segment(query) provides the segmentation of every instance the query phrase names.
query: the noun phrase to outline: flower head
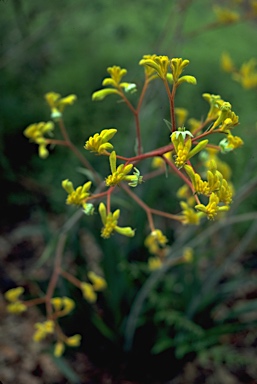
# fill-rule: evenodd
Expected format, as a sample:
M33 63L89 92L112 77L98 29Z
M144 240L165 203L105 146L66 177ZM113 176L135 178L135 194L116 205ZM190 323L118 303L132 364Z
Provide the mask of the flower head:
M104 225L101 232L101 236L106 239L107 238L108 238L112 235L114 231L125 236L129 237L133 237L135 234L135 230L134 230L130 227L120 227L117 225L120 214L120 210L118 209L112 213L110 212L107 214L106 208L104 204L100 203L99 207L99 211L103 225Z
M33 340L37 342L39 342L44 339L45 339L48 334L53 334L54 330L54 324L53 320L48 320L44 322L36 322L34 326L36 330L33 336Z
M122 164L117 167L116 166L116 152L114 151L110 154L109 158L110 166L112 174L107 177L106 180L106 185L109 186L113 186L118 185L121 181L126 179L127 174L132 170L133 166L133 164Z
M80 288L82 292L83 296L88 302L93 303L97 300L97 294L96 294L94 289L92 285L92 284L85 282L81 282Z
M47 140L44 135L49 135L51 136L54 129L54 123L52 122L38 122L40 123L35 123L28 126L24 131L24 135L28 138L33 142L39 145L39 155L41 158L45 158L49 155L47 148L46 149L47 144Z
M4 296L9 303L7 306L7 310L9 313L18 314L19 314L27 310L27 306L20 300L20 296L24 293L24 288L22 287L15 287L17 288L13 288L5 292Z
M160 250L166 247L166 245L168 241L167 237L164 235L163 234L161 230L157 229L153 231L146 237L144 244L148 249L150 253L155 254L159 254Z
M91 136L85 144L84 148L92 152L96 152L99 154L105 154L107 150L108 151L113 150L113 145L108 141L116 134L117 130L113 128L111 129L106 129L102 130L100 134L96 133L93 137Z
M88 273L88 277L92 284L95 291L100 291L104 290L107 286L106 280L102 277L96 274L95 272L91 271Z
M90 195L89 190L91 186L92 182L90 181L87 182L82 186L77 187L75 191L73 184L72 182L67 179L62 181L62 186L68 194L66 201L66 204L71 205L82 205L85 210L86 206L86 200L89 195Z
M67 96L61 99L61 95L57 93L53 92L50 92L45 95L45 98L51 110L51 117L55 120L57 120L61 118L64 110L67 105L70 105L74 103L74 102L77 98L77 96L73 94Z
M219 206L220 201L218 195L213 192L211 195L210 195L208 204L206 206L202 204L199 204L195 206L195 210L196 209L206 214L208 219L210 220L214 220L218 213L219 212L224 212L229 210L229 206L225 205L221 206Z
M55 310L58 314L58 317L67 315L68 314L73 310L75 306L75 301L70 298L65 296L63 297L55 297L51 299L51 303Z

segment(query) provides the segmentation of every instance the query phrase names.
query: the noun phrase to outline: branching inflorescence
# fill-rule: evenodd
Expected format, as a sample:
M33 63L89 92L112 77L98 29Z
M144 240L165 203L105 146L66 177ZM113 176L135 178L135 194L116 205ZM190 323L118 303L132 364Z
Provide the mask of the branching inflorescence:
M197 225L205 218L212 220L216 219L230 208L233 192L231 181L231 171L228 165L218 157L219 153L228 153L243 145L242 138L233 135L234 127L238 125L239 120L230 103L222 99L221 96L207 93L202 95L209 105L209 111L204 119L200 121L194 118L187 119L188 112L182 108L175 108L175 98L178 88L185 83L196 85L197 81L194 76L183 74L190 61L180 58L170 58L166 56L146 55L138 63L143 67L145 79L136 106L130 100L130 94L138 91L135 82L124 82L123 79L128 70L115 66L107 68L109 76L103 80L103 88L93 93L92 100L99 101L111 95L118 96L127 106L135 119L136 154L132 153L130 158L120 155L114 144L116 135L119 130L115 128L104 129L88 138L84 145L84 155L71 142L63 121L63 112L65 107L74 103L77 96L71 95L64 98L54 92L46 94L46 100L51 110L51 121L32 124L24 130L24 135L39 146L39 156L44 159L49 155L48 144L61 145L70 148L93 177L75 189L71 180L63 179L62 186L67 193L66 204L78 206L88 216L93 215L96 203L102 224L101 235L104 239L110 238L115 232L123 236L132 237L136 236L136 231L129 226L120 227L118 223L121 213L120 209L111 210L113 193L122 190L145 211L150 230L145 240L145 244L151 255L149 259L149 269L159 268L164 262L168 247L168 239L159 228L155 228L154 215L177 221L185 225ZM58 318L68 314L73 310L75 304L72 299L65 297L55 297L54 292L59 276L67 279L80 290L85 299L94 304L97 298L97 292L105 289L106 285L105 279L90 270L87 281L81 281L61 267L61 254L65 244L61 244L56 256L55 268L45 297L26 301L20 300L23 290L19 287L6 293L9 312L21 313L30 306L42 303L46 304L46 321L35 325L34 341L39 341L54 333L56 338L55 353L58 357L63 353L65 346L77 346L80 342L80 335L64 336L58 324ZM151 82L159 79L163 84L166 91L169 110L169 121L165 121L170 130L166 145L143 153L139 115L146 92ZM137 187L146 188L149 177L169 173L182 180L183 185L178 191L178 213L165 212L149 206L135 192ZM88 159L92 154L99 156L99 163L109 160L110 172L101 178ZM158 169L157 173L152 172L148 175L140 175L140 163L151 157L153 167ZM55 123L59 126L63 140L54 140L53 135ZM193 253L187 249L182 256L182 260L190 261ZM219 144L210 142L214 135L221 137ZM196 170L201 163L201 171Z

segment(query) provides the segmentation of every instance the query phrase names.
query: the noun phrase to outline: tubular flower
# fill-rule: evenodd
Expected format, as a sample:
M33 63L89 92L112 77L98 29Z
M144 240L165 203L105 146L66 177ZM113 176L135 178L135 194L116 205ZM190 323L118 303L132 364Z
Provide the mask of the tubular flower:
M219 127L220 132L221 131L226 132L231 128L238 124L239 120L238 116L232 111L231 110L231 105L229 102L225 102L220 106L220 111L218 117L214 123L212 127L212 129Z
M227 137L220 141L219 145L223 153L227 153L234 150L235 149L240 147L244 144L243 140L239 137L237 136L233 136L230 132L227 136Z
M81 282L80 288L82 292L83 296L88 302L92 303L96 302L97 299L97 295L94 290L93 286L89 283L85 282Z
M172 151L165 153L162 158L161 156L155 157L153 158L152 163L153 164L151 164L153 168L158 168L165 167L165 160L164 162L163 157L165 157L166 158L171 161L172 159Z
M144 54L143 59L140 60L139 65L144 65L145 75L148 79L148 81L150 81L154 79L159 77L156 73L156 72L155 68L151 66L146 64L147 61L154 61L157 56L157 55L155 54L151 55L145 55Z
M35 323L34 327L35 325L36 330L33 336L33 340L36 342L40 342L41 340L45 339L48 334L53 334L54 330L54 323L52 320L48 320L46 321L41 323L39 322Z
M184 108L175 108L175 113L177 120L177 126L181 127L184 126L186 120L188 115L188 110Z
M84 148L92 152L96 152L99 154L105 154L107 150L108 151L112 150L113 149L113 145L112 144L108 142L116 133L117 129L112 128L110 129L106 129L102 130L100 134L96 133L93 137L91 136L85 144Z
M161 259L158 257L149 257L148 262L148 267L150 271L153 271L158 269L161 268L162 264L163 264Z
M257 69L256 67L257 63L256 59L252 58L247 62L243 63L238 73L233 74L233 76L234 80L238 81L245 89L249 89L257 87Z
M66 297L56 297L51 299L52 306L53 306L56 312L58 312L58 317L64 316L68 314L73 310L75 306L75 302L70 298Z
M71 205L82 205L84 209L86 206L85 202L90 193L88 192L91 186L92 182L90 181L87 182L82 186L77 187L74 191L73 183L67 179L62 181L62 186L63 188L68 194L66 201L66 204Z
M221 106L224 102L225 101L221 99L220 95L215 95L207 93L205 93L201 96L210 104L210 109L207 116L208 119L213 120L217 119L219 115Z
M44 136L46 135L44 134L52 135L52 131L54 130L54 124L53 122L49 122L45 123L46 122L39 122L41 123L37 123L29 125L24 131L24 135L28 138L33 142L39 145L39 157L43 158L47 157L49 153L46 147L47 145L47 140Z
M175 150L176 154L175 164L178 168L182 168L185 165L186 161L195 155L203 149L208 144L208 140L203 140L199 142L191 151L192 141L190 137L186 140L185 139L186 135L193 136L189 131L178 130L178 131L173 132L171 135L171 140L174 145Z
M200 219L202 216L203 215L199 212L194 212L196 211L185 202L181 200L180 205L182 209L182 215L181 220L182 224L187 225L189 224L194 225L199 225L200 223Z
M54 351L54 355L55 357L59 357L62 356L65 350L65 344L68 346L72 347L76 347L80 345L81 341L81 336L80 334L76 334L74 335L69 337L65 337L64 341L60 340L55 344Z
M233 193L233 189L229 183L224 179L222 181L219 190L215 192L219 198L220 202L222 202L226 205L227 205L231 204L232 200Z
M50 92L45 95L45 98L47 102L51 109L51 118L55 119L56 120L60 119L64 110L67 105L73 104L75 100L76 102L77 96L73 94L72 94L63 98L62 99L60 94L54 92Z
M150 70L146 70L146 74L147 73L151 74L153 69L161 79L165 80L168 72L168 67L170 63L170 59L166 56L148 55L143 57L144 58L140 60L139 65L143 65L145 67L149 67L152 69Z
M144 244L148 249L150 253L154 254L158 254L161 249L165 248L166 244L167 244L168 240L165 235L163 235L162 231L158 229L153 231L146 237Z
M127 74L127 70L118 66L112 66L114 67L109 67L108 66L107 71L110 75L110 77L104 79L102 83L103 86L110 86L114 88L107 88L94 92L91 99L95 101L102 100L107 96L111 94L117 94L121 96L122 96L122 88L127 92L128 92L132 93L136 91L136 84L132 83L125 82L121 82L122 77L126 75Z
M208 219L210 220L214 220L218 213L219 212L224 212L229 210L229 208L227 205L221 206L218 205L220 201L218 196L214 192L210 195L209 200L209 202L206 206L202 204L199 204L195 206L195 210L196 209L206 214Z
M120 234L129 237L133 237L135 234L135 230L134 230L130 227L121 227L117 226L118 221L120 214L120 210L118 209L112 213L110 212L107 214L106 208L104 204L100 203L99 207L99 211L101 218L102 222L104 226L101 231L101 236L106 239L110 237L113 232L115 231Z
M213 9L213 10L216 15L218 21L223 24L227 24L235 22L239 20L240 19L240 15L238 13L227 8L222 8L218 6L214 6Z
M127 174L132 170L133 166L133 164L128 164L126 165L122 164L117 167L116 166L116 152L114 151L110 154L109 161L112 174L107 177L105 181L107 186L113 186L117 185L122 181L128 181L130 186L135 187L139 184L142 183L142 176L140 176L140 172L137 168L133 168L135 169L135 171L132 176Z
M4 295L6 299L9 303L7 306L7 311L10 313L15 314L19 314L27 310L27 306L18 298L24 293L24 288L22 287L19 287L11 289L7 291L6 291Z
M95 272L91 271L88 273L88 277L92 284L95 291L100 291L104 290L107 286L107 284L104 278L96 274Z
M188 59L183 60L182 58L174 58L170 60L171 66L172 73L173 81L173 82L179 85L184 82L185 82L196 85L194 84L198 83L196 82L196 78L194 76L190 76L188 75L180 77L180 76L184 70L185 67L190 63Z
M221 68L226 72L231 73L235 71L235 67L233 62L230 56L227 52L224 52L221 57Z
M202 160L204 161L204 165L206 168L210 168L210 165L213 159L215 161L217 168L217 169L222 175L226 180L230 180L232 171L228 164L225 162L219 159L219 158L217 155L219 151L217 149L211 148L207 148L207 149L203 154L202 152L203 156ZM220 145L221 147L221 142Z

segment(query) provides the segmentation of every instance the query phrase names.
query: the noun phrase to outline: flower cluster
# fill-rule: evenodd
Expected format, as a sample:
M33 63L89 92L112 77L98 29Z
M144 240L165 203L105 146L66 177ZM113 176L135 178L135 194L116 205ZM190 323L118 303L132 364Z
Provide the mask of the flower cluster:
M98 275L95 272L91 271L88 274L88 279L89 279L91 283L85 282L81 282L80 286L83 296L88 302L92 303L96 302L97 298L97 292L99 292L105 290L107 286L107 284L104 278Z
M20 296L24 293L24 288L22 287L15 287L17 288L13 288L5 292L5 295L4 295L6 299L9 303L7 306L7 311L10 312L8 313L19 314L27 310L27 306L20 300Z

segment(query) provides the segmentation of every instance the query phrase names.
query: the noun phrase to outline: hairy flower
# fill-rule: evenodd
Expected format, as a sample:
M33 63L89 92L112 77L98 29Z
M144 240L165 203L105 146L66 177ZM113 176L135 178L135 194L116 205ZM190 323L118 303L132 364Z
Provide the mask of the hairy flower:
M51 136L54 129L54 123L50 121L48 122L41 122L32 124L27 127L24 131L24 135L28 138L29 138L31 142L33 142L39 145L39 155L42 159L47 157L49 153L46 147L47 145L47 140L44 135L49 135Z
M51 110L51 119L52 117L55 121L56 120L60 119L64 110L67 105L73 104L75 100L76 102L77 96L73 94L72 94L62 98L60 94L54 92L50 92L46 94L45 93L45 98Z
M73 183L67 179L66 179L62 181L62 186L63 188L68 194L66 201L66 204L71 205L82 205L85 209L85 203L88 196L90 195L89 190L91 186L92 182L90 181L87 182L82 186L77 187L75 191L75 188L74 190Z
M120 210L118 209L114 211L114 213L109 212L107 215L106 206L102 203L100 203L99 207L99 211L103 225L104 225L101 232L101 236L105 239L110 237L113 233L115 231L120 234L129 237L133 237L135 234L135 230L134 230L130 227L120 227L117 225L120 214Z
M224 212L229 210L229 206L225 205L221 206L217 205L220 203L219 197L214 192L210 195L208 204L206 206L202 204L199 204L195 206L195 210L196 209L206 214L208 219L210 220L214 220L218 213L219 212Z
M100 132L100 133L101 134L97 133L92 137L92 135L85 144L84 148L92 152L96 152L99 154L105 154L107 150L108 151L113 150L113 145L108 141L116 134L117 130L118 129L111 128L113 129L105 129Z

